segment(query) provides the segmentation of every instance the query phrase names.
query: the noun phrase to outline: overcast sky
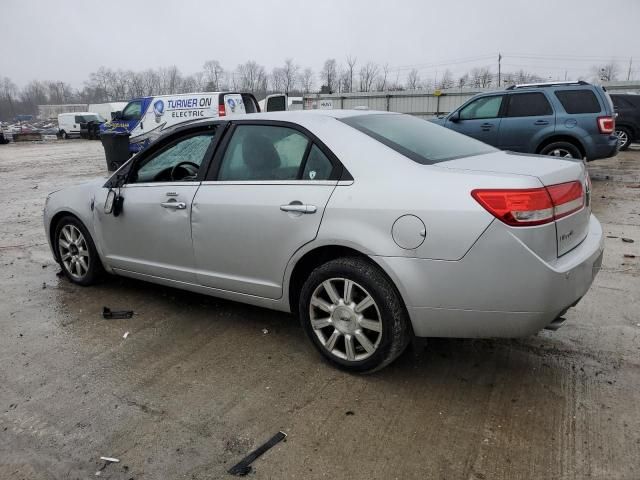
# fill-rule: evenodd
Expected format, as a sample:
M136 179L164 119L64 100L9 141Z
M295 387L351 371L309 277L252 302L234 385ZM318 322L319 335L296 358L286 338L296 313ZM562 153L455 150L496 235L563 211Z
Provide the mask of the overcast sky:
M79 88L91 72L102 66L134 70L175 65L186 75L201 70L204 61L217 58L228 71L247 60L255 60L270 70L288 58L318 71L325 59L332 57L343 63L347 55L356 56L360 64L370 60L381 64L388 63L393 77L402 81L414 65L423 78L431 78L448 67L456 76L474 66L490 65L495 69L498 51L503 53L503 70L525 69L556 78L587 76L593 64L617 60L625 80L630 56L635 57L634 78L640 79L640 0L548 0L526 1L504 0L456 0L440 1L414 0L299 0L236 0L230 1L154 0L104 1L2 0L0 7L0 76L8 76L20 86L33 79L66 81Z

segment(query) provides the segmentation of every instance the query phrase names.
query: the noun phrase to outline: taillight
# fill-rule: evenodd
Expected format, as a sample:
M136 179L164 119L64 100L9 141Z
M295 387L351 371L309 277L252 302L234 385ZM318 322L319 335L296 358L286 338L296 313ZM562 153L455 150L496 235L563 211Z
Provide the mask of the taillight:
M550 186L531 189L475 189L470 194L491 214L508 225L515 226L531 226L545 224L569 215L584 207L584 199L582 183L577 181Z
M219 104L218 109L218 113L219 117L222 117L226 115L226 111L225 106L224 104Z
M615 121L614 117L610 116L605 116L603 117L598 117L597 122L600 133L605 134L610 134L614 132L615 128Z

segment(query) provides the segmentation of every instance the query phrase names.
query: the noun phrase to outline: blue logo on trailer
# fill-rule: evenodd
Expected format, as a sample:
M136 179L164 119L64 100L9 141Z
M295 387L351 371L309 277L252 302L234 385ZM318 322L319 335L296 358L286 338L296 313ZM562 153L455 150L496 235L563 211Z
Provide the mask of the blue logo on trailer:
M232 113L235 112L236 104L235 100L232 98L228 98L227 101L227 103Z

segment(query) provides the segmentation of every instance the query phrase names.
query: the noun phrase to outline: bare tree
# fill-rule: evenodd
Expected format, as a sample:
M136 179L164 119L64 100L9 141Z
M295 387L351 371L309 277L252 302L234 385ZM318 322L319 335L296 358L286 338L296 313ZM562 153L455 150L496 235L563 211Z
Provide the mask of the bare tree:
M312 91L314 83L314 74L312 68L305 68L301 75L300 80L301 78L302 89L304 93L309 93Z
M445 89L452 88L455 84L453 76L450 70L446 69L436 86L440 89Z
M592 68L595 78L601 81L613 81L617 79L619 73L620 73L618 65L613 61L606 64L594 66Z
M277 92L281 92L285 90L285 84L286 82L284 69L277 67L272 70L270 77L271 90Z
M18 94L18 87L7 77L5 77L0 80L0 118L10 118L15 116L17 112L16 111L15 106Z
M361 68L359 73L360 79L360 92L368 92L372 90L372 87L378 73L379 68L374 62L369 62Z
M265 68L254 61L248 61L238 66L236 72L235 81L239 89L254 92L261 92L266 91L267 76L266 75Z
M470 81L469 74L467 73L463 74L458 80L457 84L459 88L463 88L469 85Z
M487 88L491 86L492 82L492 75L489 67L476 67L471 70L472 86L478 88Z
M406 89L409 90L415 90L419 88L421 82L418 70L414 69L412 69L409 73L406 82Z
M349 92L353 92L353 81L355 66L357 61L357 57L347 56L346 63L347 61L347 67L349 78L349 86L348 90Z
M288 95L290 91L295 90L298 79L298 74L300 69L299 65L295 64L291 58L285 60L284 68L283 66L282 71L283 78L284 84L284 92Z
M214 91L220 91L220 86L224 72L223 68L218 60L210 60L205 62L203 66L204 74L207 84L206 89Z
M387 81L389 69L389 66L387 62L382 68L382 73L381 73L377 76L376 81L375 89L378 91L385 91L388 89L387 85Z
M325 84L329 91L333 91L335 89L337 80L337 63L335 59L327 59L325 62L321 73L322 81Z

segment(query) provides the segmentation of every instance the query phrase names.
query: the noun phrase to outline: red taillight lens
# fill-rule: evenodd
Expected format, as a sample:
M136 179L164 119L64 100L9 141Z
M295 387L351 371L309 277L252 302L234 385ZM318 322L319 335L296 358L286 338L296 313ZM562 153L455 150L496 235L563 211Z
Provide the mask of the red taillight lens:
M610 134L614 132L615 128L615 121L614 117L608 116L604 117L598 117L597 122L598 122L598 126L600 133L605 134Z
M218 107L218 113L219 117L222 117L226 115L226 111L225 106L224 104L220 104Z
M550 186L547 189L554 205L554 212L555 220L569 215L583 208L584 204L583 186L581 182L576 181Z
M580 210L584 205L584 198L582 184L578 181L532 189L475 189L470 194L490 213L505 223L512 226L530 226L548 223Z

